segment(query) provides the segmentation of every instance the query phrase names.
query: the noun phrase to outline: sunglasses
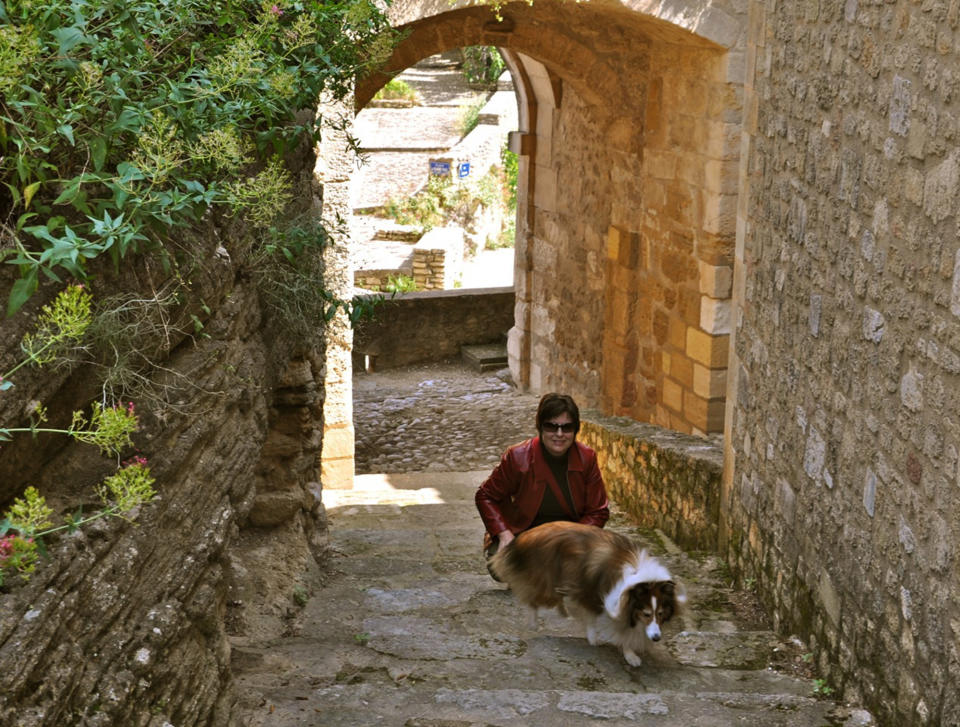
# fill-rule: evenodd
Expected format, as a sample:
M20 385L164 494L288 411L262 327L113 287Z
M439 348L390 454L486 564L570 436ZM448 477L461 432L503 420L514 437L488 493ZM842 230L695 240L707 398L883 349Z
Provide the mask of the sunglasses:
M541 426L544 432L551 433L555 432L560 433L561 432L565 434L573 433L576 428L576 424L572 422L559 423L553 422L543 422Z

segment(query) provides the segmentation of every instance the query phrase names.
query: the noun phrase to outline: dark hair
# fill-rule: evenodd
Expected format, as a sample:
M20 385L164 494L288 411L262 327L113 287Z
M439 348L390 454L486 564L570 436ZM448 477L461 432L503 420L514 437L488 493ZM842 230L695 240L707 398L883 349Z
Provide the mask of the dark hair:
M555 393L547 393L542 396L539 402L536 417L536 424L538 433L542 433L542 424L546 421L567 412L571 417L575 425L575 433L580 430L580 419L578 406L570 395Z

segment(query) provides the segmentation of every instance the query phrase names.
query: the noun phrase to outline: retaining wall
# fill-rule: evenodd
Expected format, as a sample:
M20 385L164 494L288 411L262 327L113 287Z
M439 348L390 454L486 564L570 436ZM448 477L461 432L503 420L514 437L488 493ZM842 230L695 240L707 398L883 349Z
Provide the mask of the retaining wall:
M366 365L379 369L398 367L415 363L438 361L459 355L461 345L502 342L513 321L514 292L512 287L430 291L399 294L376 307L374 317L357 322L354 332L354 347L355 365L362 368ZM376 296L362 296L369 299Z
M622 417L609 417L588 409L581 414L581 430L577 438L597 451L598 460L610 497L643 527L660 529L685 549L716 550L718 541L719 512L722 470L722 447L718 442L676 432Z

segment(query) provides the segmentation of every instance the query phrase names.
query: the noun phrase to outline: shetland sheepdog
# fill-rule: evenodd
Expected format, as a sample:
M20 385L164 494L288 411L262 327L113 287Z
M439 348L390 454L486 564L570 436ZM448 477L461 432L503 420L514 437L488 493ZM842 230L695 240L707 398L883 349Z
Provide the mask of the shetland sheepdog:
M590 645L608 643L619 647L628 663L633 666L641 666L641 654L649 643L661 640L661 625L675 616L686 599L685 594L675 584L666 568L623 535L594 526L564 521L546 523L521 533L509 544L494 555L490 563L492 571L509 586L519 600L531 609L531 626L536 627L540 609L556 608L563 616L572 615L583 624Z

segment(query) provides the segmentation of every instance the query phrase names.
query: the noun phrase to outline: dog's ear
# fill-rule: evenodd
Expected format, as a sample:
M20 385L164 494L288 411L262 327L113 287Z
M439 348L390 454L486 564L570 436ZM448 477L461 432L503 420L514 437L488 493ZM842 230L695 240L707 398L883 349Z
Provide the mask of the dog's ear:
M682 606L686 601L686 596L682 589L677 587L675 583L671 580L658 583L657 586L663 597L661 622L666 622L679 612Z
M644 605L648 602L651 589L651 585L647 583L640 583L627 591L625 607L629 617L629 627L634 628L638 621L637 614L643 611Z
M608 593L603 603L604 609L610 618L616 620L622 617L623 614L628 612L632 614L634 600L636 597L635 592L637 588L644 584L638 584L620 591L615 590Z

